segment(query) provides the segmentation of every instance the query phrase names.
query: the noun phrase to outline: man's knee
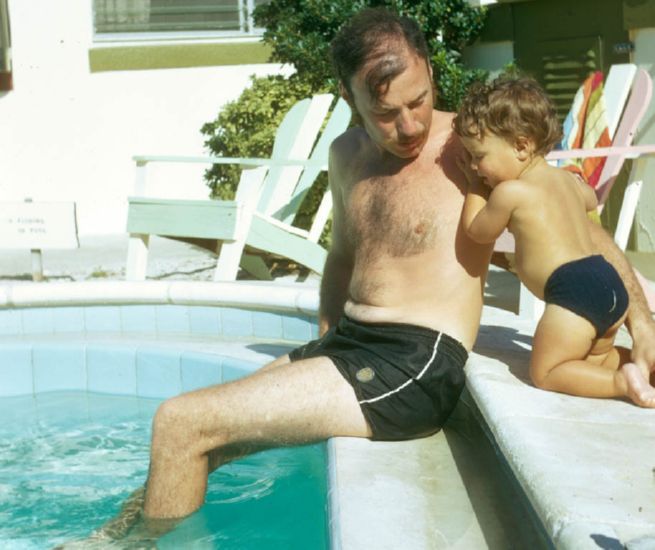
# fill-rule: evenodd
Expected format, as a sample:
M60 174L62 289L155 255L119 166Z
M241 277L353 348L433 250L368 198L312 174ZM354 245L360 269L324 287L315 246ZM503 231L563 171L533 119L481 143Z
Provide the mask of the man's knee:
M153 433L153 444L162 441L169 445L189 437L193 437L196 428L191 413L193 409L189 406L188 399L184 396L177 396L166 400L159 406L153 419L152 429Z
M207 412L195 398L193 394L183 394L164 401L157 410L153 419L152 428L152 450L172 451L184 454L205 454L216 448L221 448L230 442L229 433L221 425L218 418L214 417L213 423L207 424Z
M277 358L259 369L259 372L262 372L273 369L277 367L287 365L291 363L290 356L286 354Z

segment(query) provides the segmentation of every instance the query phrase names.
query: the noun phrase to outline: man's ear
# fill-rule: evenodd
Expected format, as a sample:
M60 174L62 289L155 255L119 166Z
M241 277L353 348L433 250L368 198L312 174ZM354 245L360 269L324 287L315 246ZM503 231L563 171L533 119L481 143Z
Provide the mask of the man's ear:
M339 81L339 93L342 98L346 101L351 108L352 109L354 109L354 103L348 91L341 81L340 83Z
M437 90L436 86L434 82L432 65L429 63L427 63L428 70L430 79L431 92L432 100L432 104L433 108L436 105L437 101Z
M356 106L352 94L349 93L347 89L342 82L339 82L339 93L342 98L346 101L349 106L351 110L352 116L352 124L356 126L363 126L363 123Z
M522 161L527 160L533 155L535 149L534 144L532 140L524 136L518 136L515 141L514 145L514 149L516 153L518 159Z

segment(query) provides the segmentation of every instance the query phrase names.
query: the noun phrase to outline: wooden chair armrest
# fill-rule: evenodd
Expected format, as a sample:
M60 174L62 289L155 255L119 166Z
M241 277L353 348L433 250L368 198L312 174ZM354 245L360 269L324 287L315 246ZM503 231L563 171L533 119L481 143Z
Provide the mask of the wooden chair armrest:
M576 149L551 151L546 157L547 160L560 160L574 158L609 157L612 156L622 156L626 158L637 158L641 156L646 156L655 155L655 145L633 145L635 146L615 147L608 147L588 149Z
M318 168L321 170L327 170L327 163L324 161L318 161L310 159L281 159L259 158L246 158L207 156L190 156L168 155L136 155L132 157L137 164L142 166L152 162L185 163L218 164L234 164L246 167L271 166L297 166Z

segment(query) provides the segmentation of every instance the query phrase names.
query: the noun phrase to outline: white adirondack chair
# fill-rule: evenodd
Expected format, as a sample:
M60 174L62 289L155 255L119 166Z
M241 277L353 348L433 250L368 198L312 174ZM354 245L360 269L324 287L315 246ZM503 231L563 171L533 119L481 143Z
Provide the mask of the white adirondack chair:
M338 100L317 142L317 137L333 100L332 94L321 94L298 102L287 113L277 131L273 151L270 159L162 156L136 156L136 196L129 197L128 220L129 242L126 276L127 280L144 280L146 275L150 234L186 238L215 239L220 247L214 281L236 280L239 265L262 278L270 277L261 258L246 253L251 249L289 258L321 274L327 251L317 243L331 210L331 194L326 192L309 232L291 224L305 195L320 172L326 170L329 147L332 140L346 129L352 114L344 100ZM243 167L234 201L169 199L157 198L147 186L146 170L149 163L174 163L237 164Z

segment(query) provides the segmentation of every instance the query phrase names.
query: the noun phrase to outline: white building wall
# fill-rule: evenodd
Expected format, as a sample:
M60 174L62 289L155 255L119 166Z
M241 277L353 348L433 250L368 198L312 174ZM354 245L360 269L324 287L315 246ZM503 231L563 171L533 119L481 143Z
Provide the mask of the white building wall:
M79 234L124 233L126 225L126 198L131 192L134 180L134 167L131 157L135 154L205 154L201 126L215 117L223 104L237 98L249 82L249 76L278 73L284 70L278 65L231 66L90 73L88 52L93 43L92 0L9 0L14 90L0 93L0 200L56 200L77 201ZM208 191L202 178L203 167L196 166L179 169L169 166L164 179L156 181L168 196L207 197Z
M462 58L465 65L469 67L483 69L491 72L491 76L501 73L506 66L514 61L514 45L513 41L499 41L497 42L477 43L465 48L462 53Z

